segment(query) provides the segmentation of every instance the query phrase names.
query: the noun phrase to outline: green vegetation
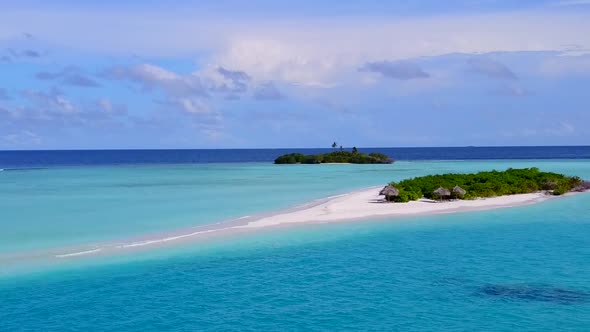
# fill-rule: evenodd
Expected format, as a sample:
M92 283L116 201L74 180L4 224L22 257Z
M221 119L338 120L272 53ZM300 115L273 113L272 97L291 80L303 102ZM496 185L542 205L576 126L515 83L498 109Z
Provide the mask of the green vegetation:
M277 158L274 162L276 164L310 164L333 163L371 164L389 164L393 162L393 160L384 154L378 153L371 153L369 154L361 153L355 148L353 152L345 151L335 151L330 153L314 155L306 155L299 153L293 153L284 155Z
M564 175L548 172L542 172L537 168L530 168L526 169L509 169L505 171L491 171L472 174L449 174L425 176L391 183L392 187L399 189L399 194L392 200L398 202L406 202L424 197L433 199L446 198L455 198L470 199L537 192L545 190L555 195L560 195L572 191L578 190L586 183L577 177L568 177ZM447 188L450 195L442 197L434 193L438 188ZM465 190L464 194L459 190L452 191L457 186Z
M283 155L275 159L274 164L310 164L333 163L371 164L390 164L394 161L386 155L379 153L372 153L368 154L360 153L356 147L352 147L352 152L344 151L344 150L341 144L338 152L337 148L338 146L337 142L333 142L331 146L334 151L330 153L311 155L306 155L299 153L294 153Z

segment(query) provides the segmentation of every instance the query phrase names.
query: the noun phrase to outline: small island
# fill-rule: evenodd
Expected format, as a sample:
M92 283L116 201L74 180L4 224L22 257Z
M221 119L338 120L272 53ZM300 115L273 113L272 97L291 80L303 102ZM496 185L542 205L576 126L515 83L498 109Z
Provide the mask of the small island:
M490 171L471 174L448 174L424 176L391 183L381 190L380 195L385 196L386 200L392 202L406 202L418 200L424 198L441 201L462 199L469 200L480 198L495 197L510 195L543 192L553 195L561 195L569 192L590 190L590 182L584 181L578 177L570 177L560 174L549 172L542 172L537 168L515 169L511 168L505 171Z
M367 154L359 152L357 148L353 146L352 151L345 151L341 146L339 151L334 151L329 153L312 155L307 155L300 153L293 153L282 155L275 159L274 164L314 164L339 163L346 164L344 163L353 164L391 164L394 160L386 155L381 153L371 153ZM332 144L334 148L336 143Z
M424 176L391 183L380 191L375 187L369 188L331 197L322 202L305 205L301 208L265 216L234 227L253 229L288 224L322 223L358 220L369 218L396 218L412 216L487 210L520 206L539 203L567 193L580 192L590 192L590 182L578 178L550 172L544 172L536 168L526 168L524 169L508 169L504 171L488 171L471 174L448 174Z

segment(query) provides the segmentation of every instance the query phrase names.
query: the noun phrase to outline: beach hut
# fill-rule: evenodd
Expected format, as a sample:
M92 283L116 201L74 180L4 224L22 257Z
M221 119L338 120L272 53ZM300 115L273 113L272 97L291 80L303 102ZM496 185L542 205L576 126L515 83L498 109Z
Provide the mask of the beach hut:
M387 185L379 192L379 195L381 195L385 196L386 201L393 201L393 198L399 196L399 190L393 186Z
M457 198L459 198L463 197L466 193L466 191L462 188L458 186L455 186L452 190L452 195Z
M440 199L447 198L451 196L451 191L445 188L441 187L440 187L434 191L433 192L433 196Z

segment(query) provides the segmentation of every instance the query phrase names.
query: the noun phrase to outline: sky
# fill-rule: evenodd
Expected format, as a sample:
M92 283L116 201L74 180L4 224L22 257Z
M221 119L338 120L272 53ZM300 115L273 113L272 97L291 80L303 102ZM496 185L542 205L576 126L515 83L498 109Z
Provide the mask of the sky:
M107 0L91 2L58 0L50 1L0 1L0 149L245 148L328 147L335 141L344 146L379 147L552 145L590 145L590 0L472 0L306 1L234 0L200 1Z

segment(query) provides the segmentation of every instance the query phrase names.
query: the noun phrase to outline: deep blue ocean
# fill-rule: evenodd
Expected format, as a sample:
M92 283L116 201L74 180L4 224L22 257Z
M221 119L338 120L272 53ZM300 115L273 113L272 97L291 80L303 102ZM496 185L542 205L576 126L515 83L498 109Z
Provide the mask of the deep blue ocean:
M590 179L590 147L470 147L462 148L423 148L359 149L365 152L382 151L398 161L390 165L273 165L271 160L286 152L318 153L331 149L33 151L0 151L0 214L0 331L318 331L370 330L377 331L590 331L590 194L585 193L552 199L535 205L476 212L273 228L116 254L58 257L64 253L90 251L140 238L211 225L233 219L285 209L317 199L415 176L452 172L472 172L513 167L534 167Z
M267 162L287 153L298 152L306 154L326 153L334 150L328 148L304 149L204 149L170 150L66 150L36 151L0 151L0 168L16 168L62 166L140 164L172 164L205 163ZM439 147L417 148L361 148L363 153L380 152L388 155L396 160L469 160L502 159L590 159L590 146L550 146L546 147Z

